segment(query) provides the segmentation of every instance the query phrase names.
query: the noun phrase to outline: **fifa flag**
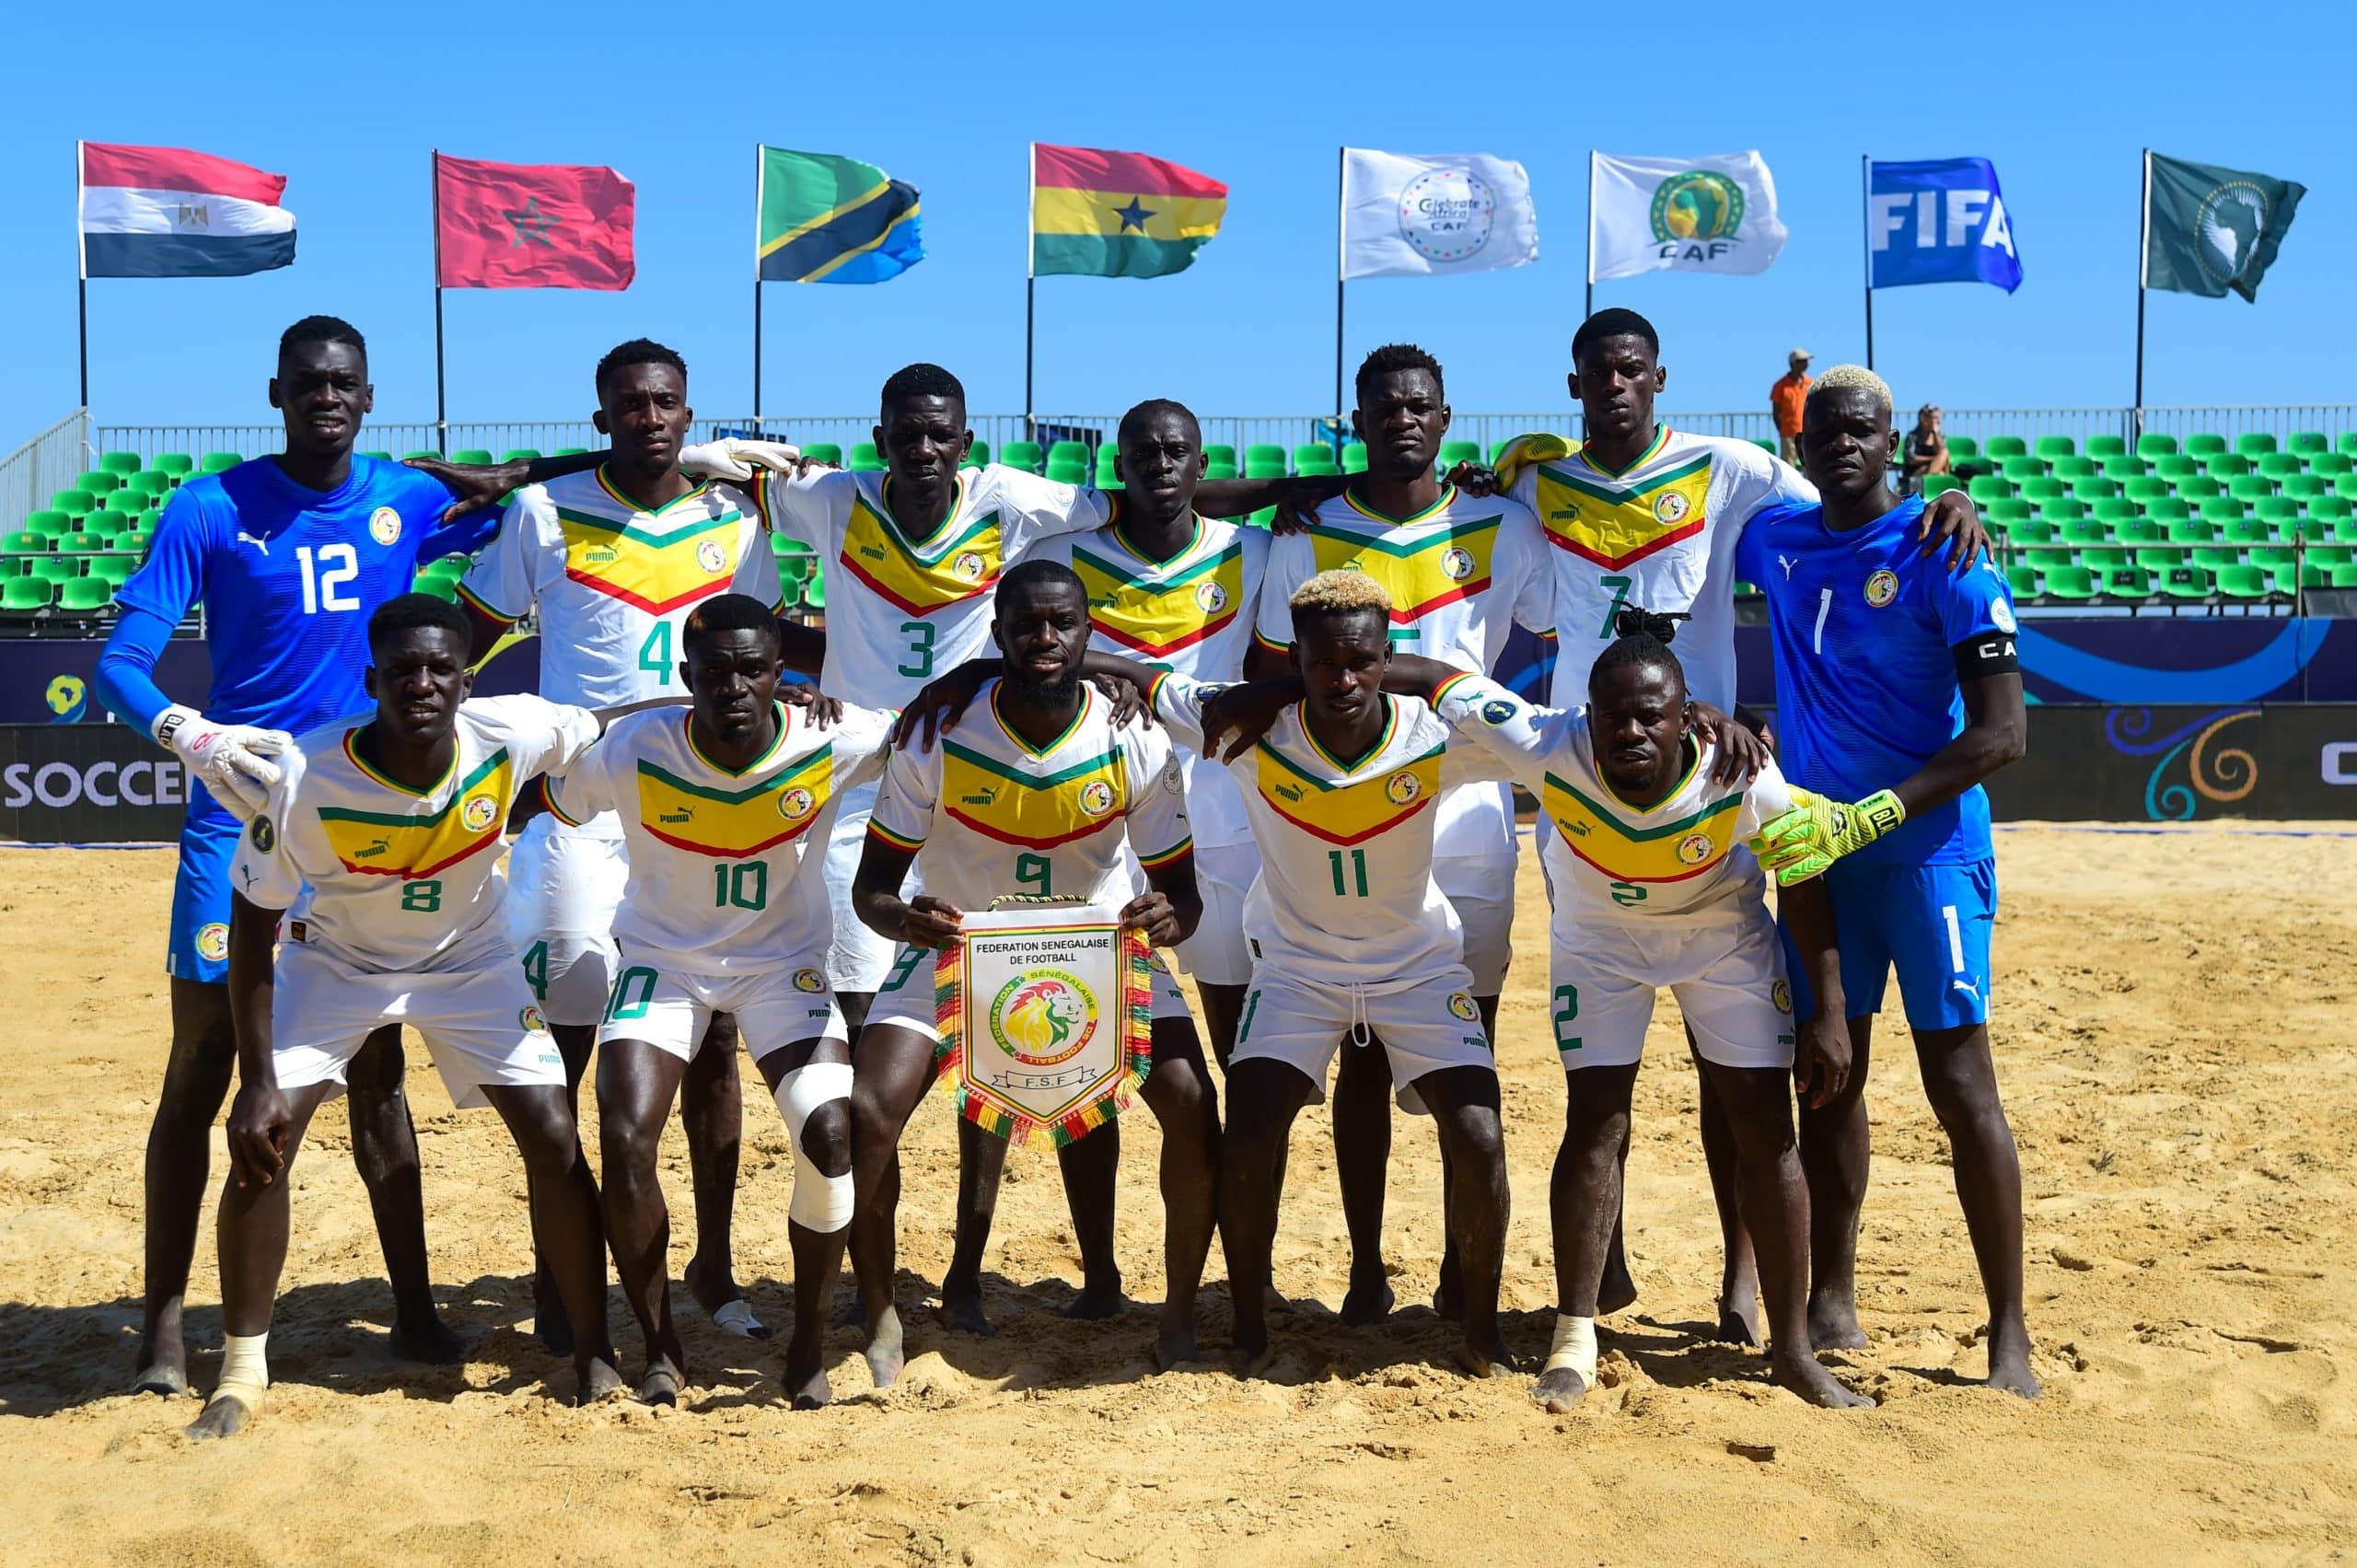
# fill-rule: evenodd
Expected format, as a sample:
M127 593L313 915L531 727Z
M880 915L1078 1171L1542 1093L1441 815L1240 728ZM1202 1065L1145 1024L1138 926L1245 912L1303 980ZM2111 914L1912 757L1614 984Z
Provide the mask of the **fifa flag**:
M2183 161L2147 152L2142 286L2220 297L2230 291L2255 304L2257 289L2289 230L2305 186L2259 174Z
M911 184L892 179L875 166L846 157L763 146L760 147L757 195L757 278L763 281L840 284L876 284L896 276L924 258L919 226L919 192Z
M612 168L596 166L508 165L434 154L437 286L447 288L570 288L608 291L626 290L634 277L634 186Z
M182 149L77 142L82 277L233 276L288 266L296 257L296 216L280 205L286 178L215 156Z
M1910 162L1872 162L1869 166L1867 225L1871 288L1954 282L1982 282L2014 292L2023 278L2011 224L1991 161L1968 157Z
M1163 159L1135 153L1034 143L1032 146L1032 275L1071 274L1148 278L1177 273L1191 265L1197 251L1217 235L1224 217L1229 188L1219 180Z
M1589 280L1594 282L1663 269L1740 275L1764 272L1777 257L1789 233L1778 218L1773 177L1757 150L1692 159L1620 157L1592 153Z
M1480 154L1401 155L1366 149L1344 148L1342 163L1341 278L1433 275L1522 266L1538 258L1538 226L1527 172L1520 163Z

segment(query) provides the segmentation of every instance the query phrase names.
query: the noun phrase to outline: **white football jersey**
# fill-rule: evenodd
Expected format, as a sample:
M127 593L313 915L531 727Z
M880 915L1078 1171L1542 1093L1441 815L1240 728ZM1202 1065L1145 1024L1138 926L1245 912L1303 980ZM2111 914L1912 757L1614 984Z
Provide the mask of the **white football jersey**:
M291 938L328 947L356 968L384 972L431 970L435 958L496 918L505 884L495 871L506 818L520 786L538 772L562 771L598 738L600 720L586 709L517 694L467 701L457 711L455 757L442 779L420 793L377 773L357 753L353 739L370 719L361 714L306 734L279 760L283 776L240 839L231 885L259 908L287 910Z
M1528 704L1495 680L1468 677L1449 681L1434 699L1439 712L1461 735L1498 756L1538 798L1555 831L1544 836L1542 852L1550 875L1559 935L1585 924L1622 924L1664 921L1697 923L1761 908L1765 876L1746 843L1764 824L1791 808L1795 795L1771 760L1748 784L1721 785L1710 777L1718 754L1713 743L1693 738L1691 761L1670 795L1649 807L1622 801L1597 769L1586 709L1565 710Z
M1258 636L1280 653L1293 643L1290 598L1318 572L1344 568L1364 572L1382 585L1393 602L1390 642L1395 650L1437 659L1471 673L1488 674L1503 653L1515 621L1541 633L1552 629L1553 594L1545 543L1526 505L1504 496L1474 497L1446 484L1435 505L1412 518L1393 519L1373 511L1348 492L1321 505L1309 531L1274 539L1260 606ZM1514 842L1511 796L1502 784L1451 789L1440 805L1434 852L1442 856L1512 854Z
M768 474L758 489L772 528L812 548L823 561L827 593L827 654L819 685L831 695L874 708L902 708L932 679L989 652L993 591L1000 576L1043 536L1100 528L1113 517L1112 498L1097 490L1057 484L1002 465L959 470L955 500L945 522L921 540L905 538L886 505L887 474L825 470L799 479L789 473Z
M613 812L622 824L631 879L614 917L613 934L628 962L715 978L822 963L833 925L822 871L829 832L842 792L880 772L894 718L870 710L846 706L835 725L819 729L804 709L779 703L777 738L764 755L739 772L711 761L697 746L690 710L665 707L625 715L550 789L551 808L564 821Z
M1371 753L1349 763L1328 754L1306 731L1299 703L1287 708L1266 737L1226 767L1237 776L1261 859L1260 873L1247 899L1242 923L1257 966L1295 979L1340 987L1411 981L1463 964L1461 925L1432 877L1436 800L1450 786L1504 779L1509 772L1500 760L1464 741L1424 702L1385 696L1387 724ZM1203 752L1202 703L1216 689L1167 675L1155 683L1155 708L1182 744Z
M1680 434L1664 424L1648 450L1625 470L1608 472L1578 451L1562 460L1531 463L1516 478L1511 494L1535 514L1553 556L1552 618L1559 641L1551 698L1558 708L1584 704L1594 660L1616 636L1612 621L1623 607L1687 616L1675 642L1691 696L1732 713L1736 700L1734 619L1735 552L1741 529L1754 514L1770 503L1816 503L1817 492L1794 469L1748 441Z

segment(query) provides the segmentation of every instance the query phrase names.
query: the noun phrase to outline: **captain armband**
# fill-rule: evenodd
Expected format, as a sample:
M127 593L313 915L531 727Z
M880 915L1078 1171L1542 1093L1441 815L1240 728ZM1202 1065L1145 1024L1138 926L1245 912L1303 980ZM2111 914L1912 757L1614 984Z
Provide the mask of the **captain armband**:
M1985 677L2019 671L2020 667L2014 633L1992 628L1956 644L1951 648L1959 680L1970 680Z

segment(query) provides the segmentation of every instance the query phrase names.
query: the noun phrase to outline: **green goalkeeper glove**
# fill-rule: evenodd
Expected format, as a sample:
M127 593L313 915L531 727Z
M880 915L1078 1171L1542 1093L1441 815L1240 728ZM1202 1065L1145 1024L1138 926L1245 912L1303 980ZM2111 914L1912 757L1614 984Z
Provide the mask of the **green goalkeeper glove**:
M1852 805L1794 787L1794 807L1767 824L1749 841L1749 846L1764 868L1776 872L1779 886L1792 886L1821 874L1838 858L1866 846L1900 825L1907 819L1904 806L1893 792L1884 789Z

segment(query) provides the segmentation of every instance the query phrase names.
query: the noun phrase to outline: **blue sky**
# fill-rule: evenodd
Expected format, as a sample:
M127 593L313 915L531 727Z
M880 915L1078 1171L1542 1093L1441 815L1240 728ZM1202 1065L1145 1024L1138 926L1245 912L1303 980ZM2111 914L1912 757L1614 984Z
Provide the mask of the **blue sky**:
M0 448L69 409L75 400L73 140L185 145L287 174L301 250L293 269L231 281L98 280L90 285L93 405L101 423L267 420L261 393L277 330L313 309L345 315L369 334L380 417L433 417L429 150L507 160L611 164L638 185L638 281L627 293L464 292L447 298L451 418L575 418L591 408L590 366L610 343L644 332L685 353L700 413L742 414L749 403L751 180L756 142L857 155L921 187L928 261L880 287L768 286L767 413L861 413L890 368L937 358L963 377L975 412L1021 412L1027 141L1037 139L1151 151L1228 181L1228 224L1190 273L1160 281L1043 279L1038 346L1040 410L1115 411L1145 395L1178 395L1206 413L1318 412L1332 398L1336 145L1497 152L1528 166L1540 218L1541 261L1512 273L1352 285L1346 351L1411 338L1441 356L1460 411L1561 409L1569 336L1580 315L1587 151L1681 156L1759 147L1774 172L1791 241L1770 273L1749 280L1662 274L1598 285L1597 301L1645 310L1664 331L1671 410L1756 409L1794 343L1828 364L1861 354L1859 157L1988 156L1999 168L2027 279L2017 295L1958 285L1877 296L1877 362L1902 401L2050 407L2125 403L2131 389L2140 147L2301 180L2311 192L2257 306L2161 294L2150 297L2148 403L2301 402L2356 398L2357 312L2339 280L2357 242L2341 99L2298 61L2350 34L2328 6L1979 7L1829 16L1805 6L1405 7L1107 6L695 7L242 6L203 13L133 0L105 13L104 37L129 41L118 71L74 10L34 6L19 17L0 160L20 224L0 266L20 342L19 371L0 384Z

